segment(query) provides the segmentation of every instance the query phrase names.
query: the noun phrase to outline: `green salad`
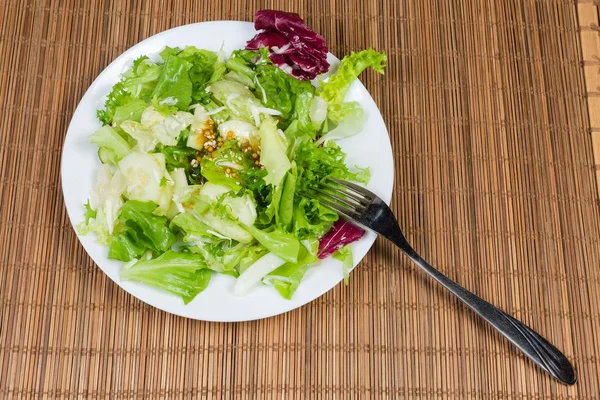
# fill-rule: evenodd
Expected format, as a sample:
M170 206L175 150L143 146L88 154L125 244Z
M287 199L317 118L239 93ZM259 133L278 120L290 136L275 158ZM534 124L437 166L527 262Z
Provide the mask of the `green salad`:
M237 278L233 293L243 295L258 283L270 285L286 299L290 299L307 271L318 259L331 254L343 261L346 269L352 266L352 256L344 230L337 213L319 203L311 190L329 176L364 183L369 181L369 170L344 164L345 155L335 141L361 131L364 112L358 103L343 101L350 85L365 68L372 67L382 74L386 59L385 54L369 49L346 56L337 71L315 87L310 80L299 79L272 61L273 48L239 49L229 55L188 46L182 49L166 47L154 60L147 56L137 58L108 95L104 107L96 113L103 126L89 137L96 146L101 163L95 188L85 208L85 221L78 227L81 234L93 232L99 242L107 246L109 258L123 262L120 279L142 282L178 295L187 304L208 285L213 273L227 274Z

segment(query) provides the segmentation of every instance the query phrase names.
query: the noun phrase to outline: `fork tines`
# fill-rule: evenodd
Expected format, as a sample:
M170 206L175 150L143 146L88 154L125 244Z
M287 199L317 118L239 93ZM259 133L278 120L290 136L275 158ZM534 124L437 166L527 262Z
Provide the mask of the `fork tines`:
M376 197L373 193L353 183L345 181L336 178L328 177L329 182L323 184L318 188L312 189L318 193L318 198L321 203L335 211L352 219L357 219L366 212L367 208L373 201Z

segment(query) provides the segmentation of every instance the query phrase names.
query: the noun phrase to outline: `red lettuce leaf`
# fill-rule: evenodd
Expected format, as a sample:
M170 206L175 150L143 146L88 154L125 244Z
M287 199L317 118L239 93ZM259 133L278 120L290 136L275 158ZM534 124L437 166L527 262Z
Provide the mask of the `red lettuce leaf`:
M269 57L271 61L300 80L312 80L329 69L327 58L328 50L324 38L308 28L298 14L272 10L261 10L255 13L255 29L260 32L245 45L247 50L257 50L262 47L269 47Z
M259 49L261 47L278 48L284 48L289 42L287 38L283 35L277 32L259 32L254 38L247 42L246 49L255 50Z
M359 227L346 220L340 218L338 221L336 221L330 231L321 238L318 251L318 258L323 259L334 253L336 251L348 244L358 240L362 237L365 231Z

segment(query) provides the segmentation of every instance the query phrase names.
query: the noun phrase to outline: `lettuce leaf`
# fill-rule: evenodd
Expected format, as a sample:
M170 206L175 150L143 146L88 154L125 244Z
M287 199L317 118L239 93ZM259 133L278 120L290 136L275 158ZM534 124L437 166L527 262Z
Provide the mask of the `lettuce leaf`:
M282 128L287 127L291 121L300 115L304 115L308 116L309 109L306 105L315 92L314 86L309 81L301 81L287 74L279 68L271 64L266 64L258 68L258 72L256 76L257 84L254 93L262 102L267 107L280 111L283 122ZM305 123L304 118L301 122Z
M164 67L151 62L147 56L142 56L135 60L131 68L121 76L121 81L114 85L111 91L107 96L103 109L97 111L97 117L103 125L107 125L112 124L116 116L119 122L129 114L134 120L141 107L141 103L138 99L147 101Z
M371 66L375 72L383 74L387 59L385 53L381 53L370 48L357 53L353 52L349 55L343 58L337 71L329 77L327 82L322 83L320 96L326 101L330 110L335 106L342 103L351 85L357 78L360 73Z
M296 177L294 199L294 207L292 225L292 231L299 239L319 238L327 233L338 219L338 214L320 203L314 196L313 188L325 181L329 177L334 177L345 180L364 182L368 179L369 175L367 170L350 171L345 164L345 155L337 144L330 142L320 145L309 140L300 140L295 142L294 150L296 167Z
M242 272L236 281L234 287L234 294L239 295L244 295L257 283L266 275L286 262L274 253L267 253Z
M209 85L208 89L212 94L216 100L225 106L232 118L238 119L255 124L256 126L260 125L260 121L259 110L262 106L259 100L252 93L247 86L239 82L230 80L220 80Z
M155 259L138 261L129 268L125 267L121 269L120 278L124 280L136 281L151 285L168 291L181 297L186 305L190 302L201 292L208 286L212 275L212 271L206 268L206 263L201 255L189 253L180 253L170 250Z
M320 239L319 245L318 256L321 260L334 253L348 244L358 240L362 237L365 231L361 228L344 219L339 219L328 233Z
M121 159L131 152L131 148L127 141L117 133L115 129L110 126L106 125L90 135L90 141L102 148L109 150L114 158L111 161L115 162Z
M89 199L88 199L87 203L84 205L86 210L84 214L85 222L85 224L89 224L90 219L92 219L96 218L97 214L97 211L96 211L91 207Z
M352 54L343 58L337 72L330 76L327 82L322 83L319 95L327 104L327 114L326 129L327 133L320 138L319 143L353 136L362 130L364 119L364 112L357 102L344 102L345 97L352 83L357 79L358 75L368 67L372 67L376 72L383 74L387 58L385 53L379 53L371 48L360 52ZM314 103L317 108L318 104Z
M192 93L193 87L189 72L193 65L189 62L181 58L174 55L169 55L166 60L162 72L152 93L152 97L158 99L160 104L161 102L170 106L174 106L181 110L187 111L192 99Z
M298 14L274 10L260 10L255 13L255 29L260 32L247 43L245 48L255 50L268 47L270 53L269 58L276 64L287 71L300 80L310 80L329 69L327 58L328 50L324 38L308 28Z
M280 294L283 298L290 300L307 272L317 260L316 253L316 249L318 246L318 242L314 241L309 245L310 251L304 247L301 248L298 262L294 263L287 262L273 271L263 278L263 282L266 284L272 285Z
M99 169L95 186L91 198L91 205L89 200L86 206L85 221L79 224L77 228L80 234L85 235L91 232L95 233L99 243L109 245L113 239L113 235L118 211L123 203L122 194L125 188L125 184L122 174L118 171L113 175L109 166L103 163Z
M287 144L283 138L279 135L276 122L272 119L265 119L260 126L259 131L261 142L261 163L268 172L267 176L264 178L266 182L275 186L279 185L286 173L291 168L291 164L286 154Z
M333 142L328 142L322 145L309 141L301 141L296 143L295 150L295 160L298 170L298 176L297 191L304 195L310 196L311 189L329 177L333 177L344 180L349 180L364 183L368 175L363 169L356 172L350 171L345 163L345 154L337 144Z
M250 81L253 82L256 75L253 67L254 63L252 61L256 58L257 54L256 52L245 50L235 50L228 59L226 63L227 69L239 75L243 76Z
M192 163L192 160L197 159L199 152L195 149L191 148L187 146L187 141L190 133L188 129L181 131L175 146L166 146L158 145L154 150L154 152L163 154L165 158L165 164L167 171L171 171L177 168L183 169L188 182L192 185L200 184L204 183L204 178L201 174L201 167L199 163Z
M116 107L115 112L113 119L114 124L119 124L126 120L135 121L139 122L144 111L147 107L147 102L141 99L137 98L131 98L122 104Z
M254 227L250 227L249 230L256 240L267 249L279 257L286 261L295 263L298 259L302 245L295 236L280 229L276 229L271 231L261 230Z
M197 216L189 212L184 212L175 216L172 220L171 227L176 227L185 233L184 241L192 243L196 246L190 249L203 256L208 268L221 273L226 273L235 276L239 275L236 268L240 261L247 253L248 249L251 245L240 243L236 243L230 239L218 236L213 228L204 222Z
M349 273L352 268L354 263L353 260L353 255L350 246L346 245L345 246L336 251L332 255L332 257L342 262L342 266L344 281L345 284L348 285L349 277Z
M240 180L241 182L241 171L245 171L249 169L253 166L253 160L249 152L243 152L238 141L234 140L224 142L223 146L209 156L203 157L201 161L201 173L206 180L212 183L225 186L233 190L237 190L241 189ZM229 168L230 173L226 172Z
M158 254L165 252L175 243L176 239L175 235L168 226L168 218L156 215L152 212L158 207L155 203L132 200L128 200L123 205L120 210L118 219L122 230L116 234L109 248L108 258L117 259L123 261L129 261L135 258L139 257L149 249Z
M339 121L337 126L333 129L329 131L318 140L317 143L323 143L332 140L337 140L358 134L362 129L364 121L364 111L358 102L346 102L339 105L335 105L328 114L330 118L336 121Z
M216 53L212 51L197 48L193 46L187 46L176 56L190 63L189 75L192 85L192 101L204 104L210 102L210 95L206 90L207 85L221 79L224 75L226 70L224 56L222 52Z
M300 240L321 237L327 233L332 227L334 222L338 220L338 214L330 209L320 204L319 201L313 198L302 197L294 207L293 224L293 232Z
M277 216L278 223L281 228L287 231L291 231L294 207L294 197L296 185L296 174L288 172L282 184L281 195L279 201Z

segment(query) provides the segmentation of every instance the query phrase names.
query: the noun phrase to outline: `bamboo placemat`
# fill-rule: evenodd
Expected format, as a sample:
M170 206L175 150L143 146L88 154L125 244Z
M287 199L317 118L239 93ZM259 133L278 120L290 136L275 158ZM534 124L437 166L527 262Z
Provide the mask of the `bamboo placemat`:
M74 0L0 1L0 398L353 398L446 397L508 399L598 399L600 384L600 218L595 178L596 170L590 135L600 132L597 95L600 63L590 41L599 43L596 5L593 1L533 0L228 1L210 1ZM396 173L393 207L408 236L425 257L451 277L516 316L558 345L576 365L580 382L573 387L563 387L542 373L503 339L430 281L393 247L380 239L351 277L349 286L340 285L309 305L275 318L240 324L206 323L176 317L149 307L122 291L95 266L77 242L63 206L59 170L62 143L72 114L87 87L109 62L138 41L171 27L204 20L251 20L255 9L274 8L299 12L310 26L325 37L333 53L341 55L370 46L387 51L390 61L384 78L367 72L362 78L384 115L392 140Z

